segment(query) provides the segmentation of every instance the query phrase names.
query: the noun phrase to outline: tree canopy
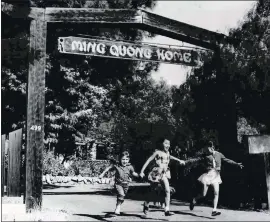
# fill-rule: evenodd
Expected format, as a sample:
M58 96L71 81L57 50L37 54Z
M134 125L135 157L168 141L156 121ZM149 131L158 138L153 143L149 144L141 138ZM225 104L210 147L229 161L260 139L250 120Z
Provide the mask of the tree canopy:
M229 146L234 148L241 139L241 135L247 133L270 133L270 103L269 50L270 44L269 13L269 1L259 1L246 16L242 24L236 28L230 30L229 36L239 40L237 45L224 44L220 52L221 58L220 62L210 54L206 56L213 58L205 61L201 68L194 68L189 74L185 83L180 86L168 86L165 81L157 82L151 78L151 72L159 67L157 63L146 62L144 70L138 70L138 62L133 61L64 54L60 54L57 49L57 37L74 35L88 37L101 37L107 39L138 41L152 34L133 28L126 29L114 27L114 29L90 27L86 24L48 24L47 49L46 79L45 142L46 148L55 147L56 152L71 155L75 149L75 141L85 140L89 138L117 143L123 148L129 148L138 161L145 161L140 157L142 150L146 154L152 151L159 136L168 136L172 142L172 152L176 152L176 146L183 152L189 152L191 156L198 151L203 141L212 139L224 149ZM25 126L26 116L26 85L28 69L27 53L23 56L11 54L2 58L2 132L7 133L15 129ZM130 0L126 1L116 0L99 1L73 0L43 1L24 1L24 4L39 7L71 7L124 8L128 9L143 7L151 9L155 6L155 2L151 0L140 1ZM27 41L29 25L27 21L13 19L3 15L3 49L11 52L13 48L27 49ZM217 62L223 65L218 67ZM25 41L15 41L20 39Z

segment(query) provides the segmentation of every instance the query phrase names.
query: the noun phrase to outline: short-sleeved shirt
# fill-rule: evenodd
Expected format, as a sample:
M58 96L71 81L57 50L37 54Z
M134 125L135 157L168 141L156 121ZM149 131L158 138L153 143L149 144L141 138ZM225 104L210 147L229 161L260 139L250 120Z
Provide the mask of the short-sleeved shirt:
M132 173L134 172L134 169L132 165L130 164L126 166L116 165L114 165L114 169L116 170L115 179L116 184L127 183L129 183L131 180Z

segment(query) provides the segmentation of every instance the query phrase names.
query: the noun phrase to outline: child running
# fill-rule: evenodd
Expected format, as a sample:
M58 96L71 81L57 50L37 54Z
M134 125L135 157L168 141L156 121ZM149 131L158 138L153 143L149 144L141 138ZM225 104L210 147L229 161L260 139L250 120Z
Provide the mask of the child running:
M186 163L190 162L199 161L203 160L206 166L205 173L202 174L198 179L199 183L203 185L203 192L201 193L196 197L191 200L190 205L190 210L193 210L195 205L199 199L206 196L208 189L209 186L212 186L214 190L214 194L213 207L212 216L216 216L221 214L221 212L217 210L218 201L219 197L219 186L222 182L220 175L221 165L222 161L224 161L230 164L233 164L240 167L242 170L243 166L242 163L237 163L232 160L225 158L225 156L221 153L215 150L213 143L210 141L206 146L206 155L205 157L187 160Z
M108 167L107 167L99 177L100 178L101 178L110 170L114 170L115 172L115 189L117 194L117 198L116 207L113 215L111 216L115 216L120 215L121 207L124 201L124 199L127 193L129 188L129 184L131 180L131 176L138 177L139 177L138 173L135 172L133 166L129 163L130 159L130 157L129 152L125 151L121 153L120 158L120 164L115 161Z
M184 165L185 163L184 161L170 155L169 150L170 146L170 142L168 139L162 138L160 141L159 148L161 143L163 145L162 146L160 150L156 150L148 159L143 166L141 170L140 176L143 178L145 176L144 173L145 170L151 161L155 160L155 165L150 172L148 176L148 181L150 182L151 188L155 188L157 185L161 184L165 191L165 216L170 216L174 214L169 210L170 200L170 192L169 179L171 178L170 171L168 166L170 161L170 159L178 161L180 164ZM148 198L144 203L143 213L144 211L145 216L147 216L149 209L149 204L150 200L148 194Z

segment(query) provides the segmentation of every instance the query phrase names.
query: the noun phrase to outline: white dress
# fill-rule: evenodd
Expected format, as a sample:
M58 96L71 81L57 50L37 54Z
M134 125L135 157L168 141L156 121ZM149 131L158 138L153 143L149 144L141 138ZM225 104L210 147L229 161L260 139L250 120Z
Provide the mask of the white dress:
M219 171L216 170L216 163L214 157L213 159L213 168L211 169L207 172L201 175L198 179L198 181L199 181L204 184L206 185L210 185L218 183L219 184L223 183L222 182L221 177Z

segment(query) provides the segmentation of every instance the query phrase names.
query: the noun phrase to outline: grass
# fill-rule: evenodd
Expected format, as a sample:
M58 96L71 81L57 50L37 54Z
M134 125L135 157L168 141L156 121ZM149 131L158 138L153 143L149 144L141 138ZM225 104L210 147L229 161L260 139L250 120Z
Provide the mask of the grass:
M51 209L45 208L40 211L33 211L30 213L26 213L25 210L25 204L23 204L23 200L22 197L3 197L2 200L2 221L69 221L70 215L63 209Z

